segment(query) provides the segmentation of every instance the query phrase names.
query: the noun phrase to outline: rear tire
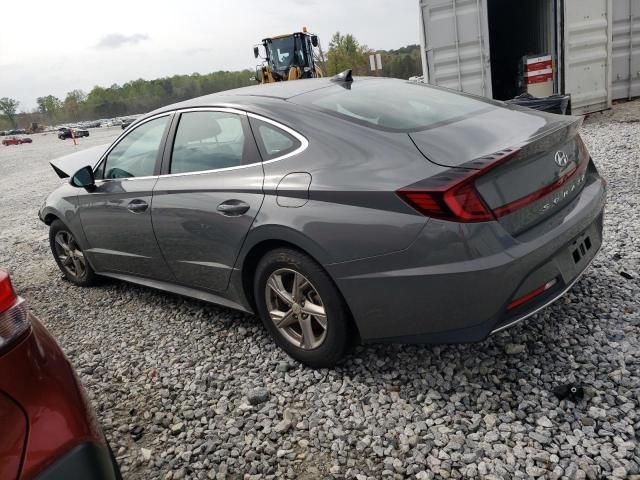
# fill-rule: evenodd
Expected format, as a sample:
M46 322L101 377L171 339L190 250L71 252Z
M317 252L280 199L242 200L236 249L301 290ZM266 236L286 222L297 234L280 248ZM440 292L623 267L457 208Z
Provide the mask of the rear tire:
M268 252L260 261L257 266L254 279L254 296L259 314L266 328L270 333L279 347L296 360L313 368L333 367L344 355L350 342L349 328L350 318L346 305L340 293L325 270L316 262L307 255L296 250L283 248Z
M61 220L56 220L51 223L49 234L50 247L57 265L68 280L76 285L86 287L95 285L97 282L97 276L86 258L80 246L76 241L74 235Z

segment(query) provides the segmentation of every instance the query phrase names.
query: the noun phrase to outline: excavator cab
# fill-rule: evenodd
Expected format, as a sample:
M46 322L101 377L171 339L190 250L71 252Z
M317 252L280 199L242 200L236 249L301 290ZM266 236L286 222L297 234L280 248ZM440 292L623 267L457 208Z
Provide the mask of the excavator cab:
M321 70L316 64L314 48L319 48L319 41L317 36L307 32L305 27L301 32L262 39L262 45L265 52L264 63L257 67L256 80L261 83L268 83L309 78L315 78L324 76ZM260 55L259 45L254 47L254 55L257 59Z

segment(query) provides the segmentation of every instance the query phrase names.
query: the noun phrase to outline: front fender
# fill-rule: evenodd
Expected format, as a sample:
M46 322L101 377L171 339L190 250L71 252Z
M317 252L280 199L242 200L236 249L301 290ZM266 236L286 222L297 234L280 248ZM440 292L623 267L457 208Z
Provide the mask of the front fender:
M39 219L50 226L51 220L51 216L55 217L64 223L71 231L79 245L84 250L91 248L84 233L80 218L78 204L78 189L68 184L64 184L52 192L47 198L38 213Z

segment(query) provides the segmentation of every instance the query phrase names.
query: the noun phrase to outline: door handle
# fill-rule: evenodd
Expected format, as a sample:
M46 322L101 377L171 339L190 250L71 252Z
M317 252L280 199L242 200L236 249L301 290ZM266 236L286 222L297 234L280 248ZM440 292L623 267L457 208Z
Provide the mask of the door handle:
M143 200L138 199L134 199L127 205L127 209L132 213L137 214L142 213L147 210L148 206L149 206L148 203Z
M239 216L245 213L250 209L250 205L240 200L232 199L233 200L228 200L218 205L217 211L226 216Z

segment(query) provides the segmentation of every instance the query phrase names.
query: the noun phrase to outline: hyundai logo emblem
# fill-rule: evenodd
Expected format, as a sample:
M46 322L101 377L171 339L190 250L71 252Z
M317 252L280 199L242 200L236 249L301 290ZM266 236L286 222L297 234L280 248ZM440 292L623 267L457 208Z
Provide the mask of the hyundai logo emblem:
M568 163L568 158L567 154L563 151L557 151L555 155L555 162L560 168L565 167Z

